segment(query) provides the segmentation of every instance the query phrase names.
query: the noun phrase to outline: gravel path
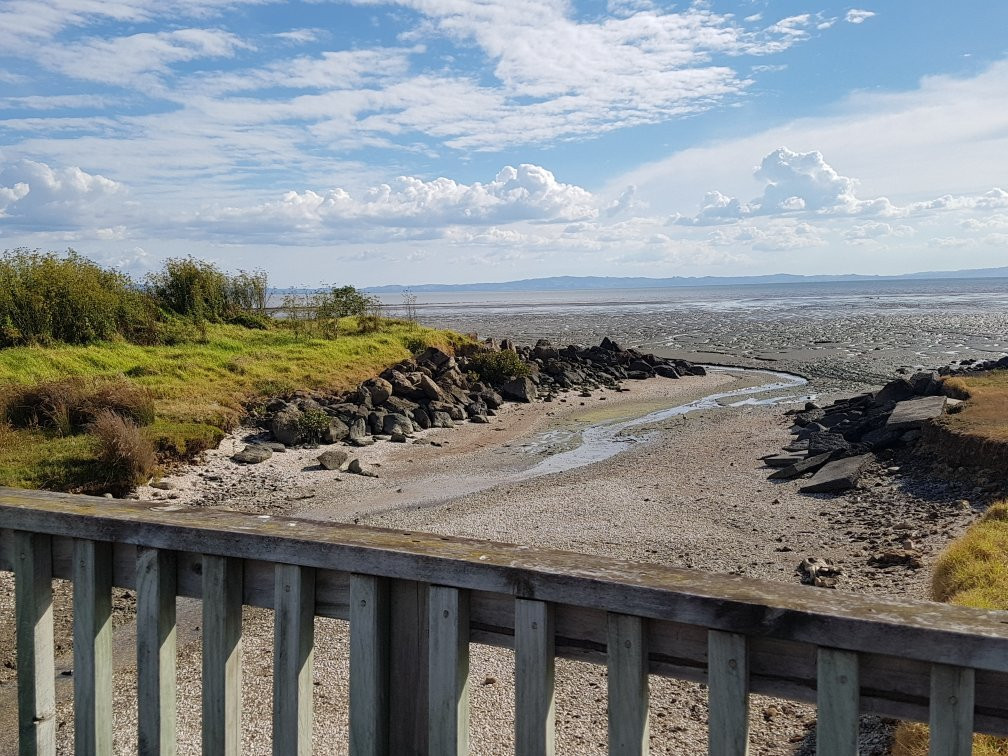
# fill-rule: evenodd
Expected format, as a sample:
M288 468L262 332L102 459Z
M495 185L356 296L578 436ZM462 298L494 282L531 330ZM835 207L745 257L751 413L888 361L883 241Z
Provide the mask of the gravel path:
M681 403L754 378L721 374L673 381L655 378L621 395L612 392L545 405L511 407L489 426L469 425L425 435L444 446L379 444L361 451L361 458L381 476L368 478L321 470L312 460L318 451L292 450L256 467L238 468L226 459L238 442L231 440L209 455L207 464L170 479L174 490L143 489L141 496L190 504L331 519L544 546L796 583L795 567L806 555L830 558L841 565L840 590L925 597L929 566L940 548L972 520L981 496L957 482L941 482L912 458L888 460L872 468L861 489L841 497L797 495L798 482L768 482L758 457L779 449L789 437L782 407L729 408L676 418L653 426L657 435L647 444L631 445L616 457L571 471L520 482L507 482L515 472L530 467L550 445L549 438L565 438L586 424ZM557 666L558 754L606 753L606 682L603 668L559 659ZM513 749L513 660L510 652L473 645L471 667L473 754L505 754ZM316 623L316 753L346 752L347 638L343 622L318 619ZM703 686L651 677L652 751L677 755L701 749L706 741L706 696ZM272 659L272 613L245 610L244 730L247 754L269 753ZM753 754L784 754L809 750L815 710L806 706L755 697L751 708ZM179 657L181 754L199 752L199 641L183 645ZM133 753L135 740L134 679L128 667L116 673L116 752ZM897 544L911 537L924 552L925 569L870 568L867 558L877 549ZM886 753L886 726L867 721L861 753ZM59 708L61 752L69 752L73 734L68 703ZM181 611L180 631L192 633L199 622L198 608Z

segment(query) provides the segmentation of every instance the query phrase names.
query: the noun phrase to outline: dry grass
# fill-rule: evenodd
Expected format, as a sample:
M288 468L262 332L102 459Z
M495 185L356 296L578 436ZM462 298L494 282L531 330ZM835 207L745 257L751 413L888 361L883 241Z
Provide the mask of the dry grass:
M936 565L932 582L932 595L935 600L982 609L1008 609L1008 500L991 506L980 520L974 524L942 553ZM896 730L892 754L896 756L926 756L928 744L928 727L914 723L904 723ZM973 752L975 756L1008 756L1008 739L976 734L974 738Z
M1008 370L998 370L985 373L946 379L944 383L947 393L968 400L962 411L946 417L945 423L950 430L979 436L997 442L1008 442Z
M104 410L111 410L141 425L150 425L154 420L154 399L148 390L122 377L85 379L78 377L52 381L47 381L25 386L8 386L0 399L3 417L16 428L42 428L63 436L81 432Z
M156 470L156 459L153 445L133 420L108 409L103 409L97 413L94 419L88 426L88 432L97 440L97 458L104 476L104 486L114 494L121 495L149 479Z

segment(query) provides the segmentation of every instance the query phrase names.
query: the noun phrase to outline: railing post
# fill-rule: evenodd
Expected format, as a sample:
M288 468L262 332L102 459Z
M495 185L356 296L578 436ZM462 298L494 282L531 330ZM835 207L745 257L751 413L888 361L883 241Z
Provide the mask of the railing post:
M138 750L141 756L174 756L177 750L176 734L177 707L176 680L176 558L174 552L151 548L140 548L137 555L136 578L137 608L137 662Z
M972 752L972 739L975 687L974 682L975 676L974 669L934 663L931 672L929 729L930 733L929 756L970 756Z
M546 602L516 598L515 606L515 756L552 756L555 752L555 637L553 605Z
M608 723L609 753L613 756L644 756L649 752L648 689L648 656L645 620L639 617L609 612L608 618L607 657L608 679Z
M349 748L350 756L389 756L389 588L387 579L371 575L352 574L350 578L350 633Z
M709 716L708 735L710 756L745 756L748 752L748 714L749 678L748 645L746 635L710 630L708 634L708 664Z
M315 586L315 570L291 564L276 564L274 568L275 579L274 620L273 751L276 756L308 756L312 751L313 719L313 669Z
M389 752L398 756L426 756L428 752L429 625L428 608L428 585L421 582L397 579L390 582L390 679L397 681L389 690Z
M469 661L469 619L468 592L450 587L431 585L429 591L429 652L430 656L429 679L429 752L441 756L455 756L468 754L469 730L469 696L468 683Z
M111 649L112 631L111 620L112 552L110 543L75 538L73 552L73 643L74 667L75 754L79 756L112 754L112 666Z
M203 754L216 756L238 756L241 744L241 654L243 567L241 559L204 554L202 561L203 638L202 661L203 674L202 725Z
M52 589L51 536L21 531L14 531L14 543L15 595L18 704L18 743L21 756L55 756L55 681Z
M819 647L817 654L817 756L858 756L859 711L860 703L859 658L855 652Z

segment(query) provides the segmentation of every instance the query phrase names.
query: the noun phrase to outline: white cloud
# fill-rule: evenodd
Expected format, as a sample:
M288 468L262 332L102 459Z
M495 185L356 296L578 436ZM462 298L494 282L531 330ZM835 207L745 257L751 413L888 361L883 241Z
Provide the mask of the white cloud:
M861 24L866 20L875 16L876 12L860 9L849 9L845 17L845 21L852 24Z
M841 175L825 161L819 151L800 153L781 147L765 156L753 176L764 184L763 196L746 203L717 191L708 192L705 196L699 213L692 218L681 219L682 224L707 225L734 221L748 216L804 213L822 215L873 215L890 216L905 213L883 197L867 200L859 199L855 194L856 180Z
M101 203L124 190L120 184L101 175L88 173L77 167L52 168L47 164L23 159L5 163L0 156L0 210L5 225L18 228L62 229L97 225L90 222L109 210Z
M349 237L364 236L377 227L381 229L378 239L396 235L395 229L401 229L405 236L429 238L440 235L445 227L455 225L491 225L521 221L544 222L565 222L595 218L598 214L596 202L590 193L580 187L558 182L550 171L535 165L523 164L516 167L506 166L488 183L462 184L444 177L428 181L406 175L356 194L340 187L321 193L311 190L287 193L280 199L255 207L228 207L203 213L197 221L211 228L218 223L228 228L236 222L261 226L267 233L280 228Z
M292 44L303 44L317 41L328 34L324 29L314 28L299 28L273 34L272 36L276 38Z

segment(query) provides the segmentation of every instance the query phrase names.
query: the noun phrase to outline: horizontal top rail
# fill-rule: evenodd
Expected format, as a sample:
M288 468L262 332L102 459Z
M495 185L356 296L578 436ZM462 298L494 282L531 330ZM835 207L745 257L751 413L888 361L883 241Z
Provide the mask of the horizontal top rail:
M1008 673L1008 612L976 610L928 602L868 596L554 550L420 533L206 509L127 503L95 497L0 488L0 528L248 559L397 578L605 610L743 634Z

